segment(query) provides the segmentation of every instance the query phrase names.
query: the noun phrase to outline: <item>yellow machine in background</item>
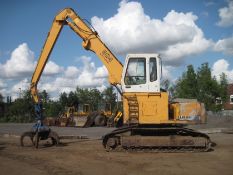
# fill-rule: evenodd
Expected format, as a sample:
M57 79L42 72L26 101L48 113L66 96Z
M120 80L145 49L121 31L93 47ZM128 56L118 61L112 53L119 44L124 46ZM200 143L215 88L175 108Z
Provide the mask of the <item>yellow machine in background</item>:
M88 116L92 111L90 105L91 104L79 104L78 107L73 107L75 106L69 107L67 107L66 112L61 116L57 119L60 121L60 126L74 126L83 127L85 124Z
M112 108L111 103L105 102L106 103L101 103L98 107L98 111L102 113L104 114L102 115L104 115L108 118L112 116L113 112L112 114Z
M109 123L112 122L114 126L114 121L110 121L110 118L114 118L116 117L112 111L111 104L106 102L104 102L99 105L97 110L95 111L90 108L90 105L85 104L83 107L83 111L75 112L74 112L69 115L72 120L73 125L72 126L84 127L99 126L106 126L108 122Z
M63 127L70 126L74 126L83 127L86 123L88 117L91 113L92 112L91 108L89 104L79 104L79 106L77 107L74 106L68 107L65 108L65 112L61 113L58 117L47 117L44 119L44 123L49 126L59 126Z
M111 111L108 111L110 110L105 107L100 109L100 108L96 111L93 110L89 104L85 104L80 108L79 106L78 111L70 111L68 115L66 115L70 118L71 124L70 126L83 127L100 126L105 126L108 118L108 115L111 115ZM109 109L111 110L111 108Z
M70 8L66 8L57 14L54 20L43 48L31 81L31 93L37 108L40 103L37 91L37 85L44 68L51 52L63 26L68 25L77 35L83 39L82 46L87 50L93 51L107 68L109 75L109 83L117 88L122 97L123 103L123 122L125 126L117 129L107 134L103 138L103 146L108 150L135 149L139 149L185 151L207 151L210 147L210 140L208 135L189 129L183 127L188 124L197 124L205 122L205 116L203 106L198 102L169 102L168 93L161 89L160 84L162 70L161 57L157 54L128 54L125 60L124 67L119 61L101 40L96 31L91 28ZM38 121L42 123L43 117L38 115ZM38 113L42 111L40 107Z
M118 122L119 118L119 114L116 114L112 112L111 105L110 103L101 103L96 111L93 111L90 104L80 104L77 106L67 107L65 108L65 112L60 114L57 118L51 117L46 117L44 120L44 124L51 126L72 127L82 127L101 126L105 126L108 124L109 127L113 127Z

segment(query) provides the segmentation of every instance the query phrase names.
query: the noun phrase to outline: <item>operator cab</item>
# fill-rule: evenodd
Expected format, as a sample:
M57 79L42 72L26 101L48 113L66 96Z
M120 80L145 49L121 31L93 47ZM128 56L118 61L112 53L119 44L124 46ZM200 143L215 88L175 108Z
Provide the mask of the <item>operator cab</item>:
M161 60L158 54L128 54L125 61L125 65L123 72L121 83L123 92L160 92L160 87L161 67Z

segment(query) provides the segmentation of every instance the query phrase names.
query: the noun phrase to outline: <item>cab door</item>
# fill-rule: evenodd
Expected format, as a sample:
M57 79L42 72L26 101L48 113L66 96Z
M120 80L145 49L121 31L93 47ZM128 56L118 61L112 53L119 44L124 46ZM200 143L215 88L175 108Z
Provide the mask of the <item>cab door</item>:
M147 92L148 88L147 81L147 62L146 57L137 57L132 56L127 58L126 63L127 66L124 72L123 72L122 87L123 92Z
M144 92L148 93L152 92L160 92L160 60L158 54L131 54L127 56L124 70L122 76L122 88L123 92Z
M148 86L148 92L160 92L160 68L159 70L160 66L160 62L158 57L152 57L148 58L149 65L148 72L148 78L147 82Z

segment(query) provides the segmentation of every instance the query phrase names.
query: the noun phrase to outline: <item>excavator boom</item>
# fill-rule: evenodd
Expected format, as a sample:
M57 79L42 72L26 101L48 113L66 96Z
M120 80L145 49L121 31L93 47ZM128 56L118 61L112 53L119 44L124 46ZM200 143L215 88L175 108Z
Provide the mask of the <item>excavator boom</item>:
M110 84L115 85L120 84L123 67L121 63L101 40L98 35L96 31L94 31L75 13L73 9L67 8L58 13L58 14L54 19L52 26L49 32L45 43L40 56L35 70L32 77L31 82L31 93L35 103L39 103L39 99L37 91L37 85L39 81L46 64L55 44L60 33L64 25L68 25L73 31L83 39L83 43L82 44L85 49L93 51L101 60L108 70L109 74L109 80Z

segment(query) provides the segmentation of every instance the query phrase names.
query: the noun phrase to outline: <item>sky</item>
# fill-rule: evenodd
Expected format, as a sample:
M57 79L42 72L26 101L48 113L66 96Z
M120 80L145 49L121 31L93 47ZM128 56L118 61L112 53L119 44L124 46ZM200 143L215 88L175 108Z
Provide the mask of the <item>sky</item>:
M163 61L163 79L168 79L172 82L176 81L186 69L187 65L192 64L196 70L203 63L208 62L213 75L219 80L219 76L223 71L227 76L229 83L233 83L233 0L141 0L135 1L127 0L100 0L96 1L90 0L45 0L41 1L31 0L0 0L0 92L5 98L10 95L14 99L18 98L23 90L29 89L31 78L42 48L54 18L59 11L67 7L73 8L80 17L89 21L96 30L104 42L123 64L127 53L159 53ZM52 99L57 99L60 93L73 91L78 86L82 88L96 88L102 91L108 86L108 72L101 62L95 54L82 48L82 39L77 36L69 27L65 26L59 37L43 73L38 86L38 90L46 90Z

